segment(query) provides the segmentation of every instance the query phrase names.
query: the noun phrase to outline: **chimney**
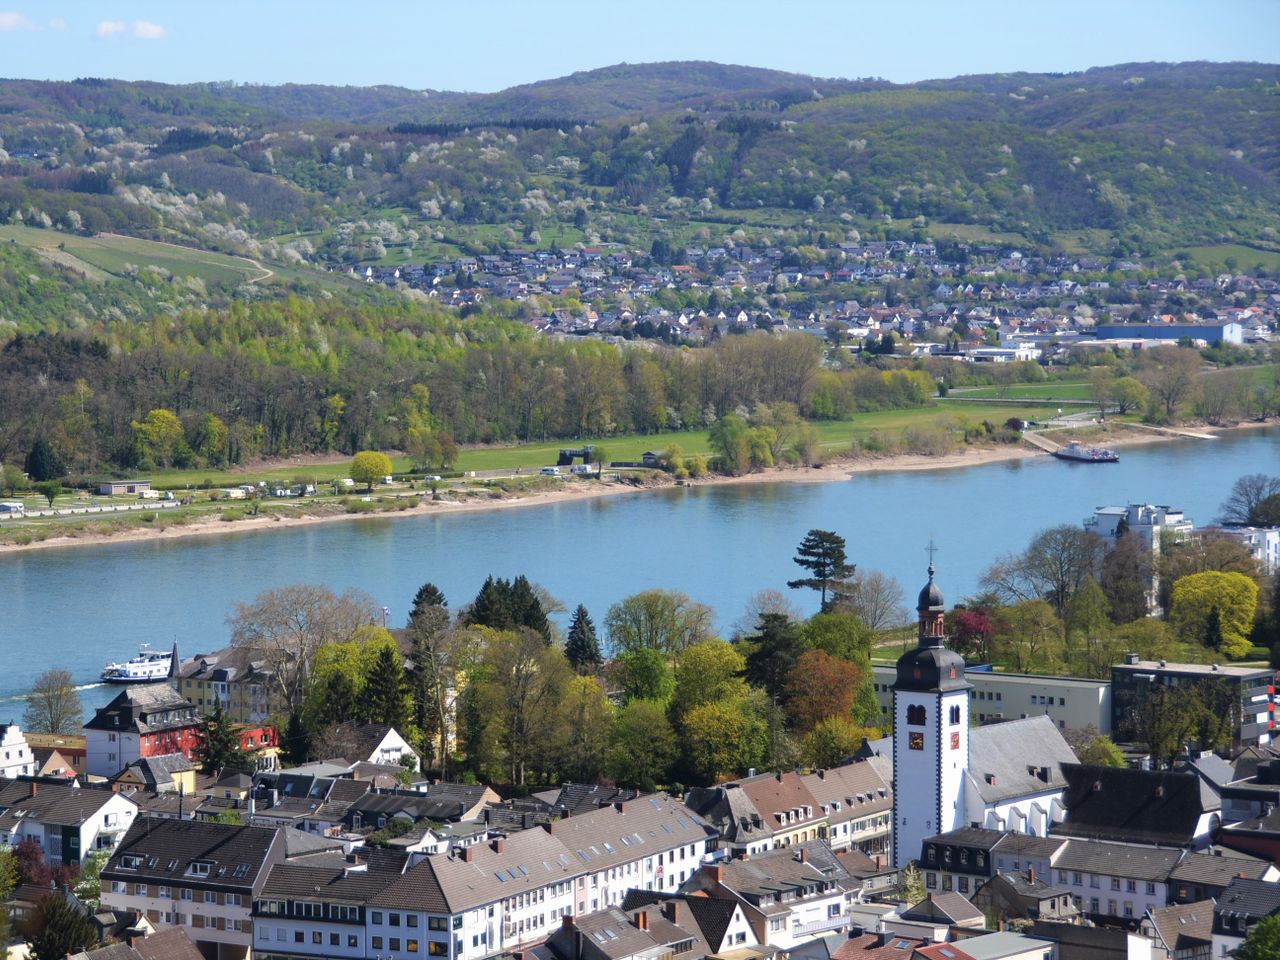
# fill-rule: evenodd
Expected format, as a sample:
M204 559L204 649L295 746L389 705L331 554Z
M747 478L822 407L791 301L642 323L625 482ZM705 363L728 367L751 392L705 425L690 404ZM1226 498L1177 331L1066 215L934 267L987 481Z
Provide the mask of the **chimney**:
M783 775L781 771L776 773L776 781L781 783L783 779Z
M634 921L636 928L642 931L647 931L649 928L649 921L647 912L644 909L635 914Z
M723 882L723 867L718 864L707 866L707 872L710 880L716 883L720 883Z
M570 914L567 914L562 917L562 930L571 931L575 926L575 920L574 916Z
M29 796L33 797L37 795L38 791L38 783L33 780L29 784Z
M466 846L462 848L462 858L464 862L469 863L473 862L474 858L474 850L472 846Z
M1028 876L1029 882L1033 887L1036 882L1036 877L1035 870L1034 866L1029 866L1028 871Z
M1137 665L1140 661L1140 657L1138 653L1134 652L1127 652L1124 661L1126 665Z
M663 902L662 913L671 924L679 925L680 919L680 901L673 899Z
M620 801L614 804L614 806L619 814L625 813L625 802Z
M825 780L825 773L826 773L825 769L820 769L817 771L817 775L820 780Z
M807 862L807 850L802 846L798 848L796 857L797 861L803 864Z
M504 849L504 838L500 836L491 841L490 845L494 852L501 855Z

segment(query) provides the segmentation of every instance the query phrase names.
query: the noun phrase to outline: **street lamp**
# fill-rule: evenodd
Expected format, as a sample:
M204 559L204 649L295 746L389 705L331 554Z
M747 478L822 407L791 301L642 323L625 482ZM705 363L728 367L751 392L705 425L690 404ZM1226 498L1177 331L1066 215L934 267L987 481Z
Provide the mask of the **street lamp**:
M384 628L386 627L390 611L388 606L381 607L382 620L382 624Z

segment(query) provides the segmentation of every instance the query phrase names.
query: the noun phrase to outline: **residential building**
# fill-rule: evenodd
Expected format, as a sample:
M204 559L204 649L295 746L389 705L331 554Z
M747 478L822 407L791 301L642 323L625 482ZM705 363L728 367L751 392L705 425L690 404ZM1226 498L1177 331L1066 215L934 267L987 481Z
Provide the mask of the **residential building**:
M115 943L96 949L70 955L68 960L204 960L203 956L181 928L168 928L140 937L132 937L128 943Z
M952 930L956 927L973 930L982 930L985 924L985 919L981 911L962 895L952 892L945 893L927 892L923 900L884 918L883 925L886 932L896 935L922 938L927 941L944 943L951 939Z
M678 917L679 903L662 906L646 906L627 912L613 907L576 918L570 915L563 917L561 925L533 955L541 960L691 960L707 956L708 946L689 914Z
M1052 876L1052 872L1039 874L1032 868L1026 871L1011 873L999 873L980 887L971 898L972 904L986 916L1005 920L1010 919L1052 920L1073 922L1079 913L1069 890L1046 879Z
M36 774L35 761L31 748L20 727L15 723L10 722L0 726L0 779L32 775Z
M801 777L801 781L817 802L826 820L826 829L819 834L836 851L855 848L870 856L887 861L891 853L890 837L893 801L891 763L880 757L872 758L819 770Z
M1185 851L1175 848L1159 848L1100 841L1072 839L1055 858L1054 867L1057 885L1070 889L1077 908L1093 920L1121 920L1135 923L1151 910L1164 908L1169 904L1170 875L1183 856Z
M1221 823L1221 801L1213 788L1193 772L1159 771L1074 764L1063 766L1068 787L1061 801L1067 816L1050 829L1057 836L1201 849L1206 846Z
M247 724L263 724L276 712L275 675L269 661L259 649L249 646L233 645L208 654L198 654L180 665L176 678L177 691L207 715L213 712L216 703L233 722Z
M1155 946L1163 951L1168 960L1210 960L1212 947L1212 934L1215 905L1213 899L1198 902L1177 904L1166 908L1150 910L1141 923L1140 930Z
M96 851L114 849L136 818L137 804L124 795L102 789L86 788L55 782L41 782L34 777L0 782L0 847L15 846L25 840L33 840L41 847L48 862L62 865L79 864Z
M1180 541L1191 537L1194 531L1194 523L1186 517L1181 509L1165 505L1129 504L1125 506L1098 506L1093 516L1084 520L1084 529L1103 538L1109 548L1113 548L1122 536L1135 537L1141 543L1143 551L1152 558L1152 572L1147 591L1147 603L1150 613L1158 613L1160 609L1158 602L1159 581L1155 571L1155 564L1161 554L1165 542L1169 540Z
M1170 874L1171 886L1169 900L1174 903L1186 903L1219 899L1233 880L1239 878L1260 880L1270 882L1280 881L1280 870L1273 861L1255 858L1233 851L1216 848L1211 852L1190 854L1183 858Z
M1215 905L1212 935L1212 954L1215 959L1229 956L1244 940L1260 920L1280 914L1280 885L1275 882L1242 878L1236 878L1228 886Z
M758 943L742 906L734 900L700 895L664 894L641 890L632 890L627 895L621 908L628 913L646 906L658 906L670 921L687 929L697 929L708 954L715 954L734 949L748 948Z
M1246 547L1265 575L1270 576L1280 571L1280 527L1258 527L1233 525L1217 529L1212 532L1235 539Z
M750 776L711 787L692 789L685 797L686 804L715 827L719 835L718 847L733 856L758 853L821 837L828 829L827 812L811 792L798 772L784 771Z
M1009 673L966 667L966 679L971 686L970 701L971 716L980 723L1047 715L1061 731L1092 728L1105 735L1111 728L1110 682L1106 680ZM883 716L887 719L892 700L892 687L897 674L894 666L873 665L873 685Z
M82 735L56 734L47 734L27 732L25 737L38 763L42 764L42 770L57 753L61 761L55 761L55 766L68 768L74 776L82 776L86 774L86 738Z
M184 928L205 956L218 960L248 960L253 944L252 908L273 866L285 860L285 839L274 829L180 820L137 819L101 873L101 904L107 910L132 910L146 917L152 927L174 926Z
M127 687L105 706L98 709L93 718L83 725L86 733L87 771L92 776L113 777L128 765L141 758L180 753L192 761L203 738L204 718L192 703L165 683Z
M1209 684L1215 686L1227 703L1239 703L1239 728L1233 738L1233 747L1269 744L1274 736L1275 673L1269 668L1208 664L1185 664L1142 660L1135 654L1127 654L1123 664L1114 665L1111 671L1112 693L1112 737L1118 742L1141 740L1140 714L1148 692L1157 684L1169 687L1192 684Z
M725 860L703 866L681 889L681 893L730 900L740 905L757 942L772 948L786 950L824 933L846 929L850 924L848 905L860 888L839 863L827 845L820 840L801 843L792 849L780 848L744 859Z

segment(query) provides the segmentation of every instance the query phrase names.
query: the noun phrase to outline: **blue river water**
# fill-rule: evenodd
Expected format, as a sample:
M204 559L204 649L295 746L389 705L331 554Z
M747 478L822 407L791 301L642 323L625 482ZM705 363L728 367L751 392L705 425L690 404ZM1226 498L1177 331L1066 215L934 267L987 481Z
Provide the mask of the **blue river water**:
M571 609L583 602L599 627L610 604L646 588L676 589L713 608L722 632L741 616L750 597L762 589L781 589L801 572L792 561L796 545L810 528L832 529L846 538L850 561L897 578L909 601L925 578L927 543L937 542L938 581L950 602L976 591L982 572L998 555L1022 549L1039 529L1063 523L1079 524L1097 505L1139 502L1179 505L1199 526L1212 522L1234 480L1247 472L1280 473L1280 429L1240 431L1213 441L1186 440L1123 448L1119 465L1070 464L1045 457L949 470L871 473L836 482L690 487L489 512L332 523L279 531L60 548L0 555L0 722L21 714L20 698L36 675L53 666L68 669L79 684L91 685L105 660L131 657L142 640L165 649L176 640L184 657L228 643L227 619L235 602L248 602L265 589L296 583L321 583L337 591L360 587L388 609L389 625L403 625L415 589L427 580L438 584L454 607L472 599L487 575L526 575ZM82 691L86 708L106 702L114 691L98 685ZM796 590L791 597L802 610L816 609L816 593Z

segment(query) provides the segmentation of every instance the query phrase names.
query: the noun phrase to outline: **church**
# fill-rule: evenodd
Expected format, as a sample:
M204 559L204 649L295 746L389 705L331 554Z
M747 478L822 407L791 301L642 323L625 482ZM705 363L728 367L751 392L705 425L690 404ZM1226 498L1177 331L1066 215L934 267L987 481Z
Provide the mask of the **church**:
M930 562L928 584L920 591L917 609L919 617L918 645L898 659L893 690L893 865L898 868L919 857L924 839L962 827L977 827L1046 836L1051 825L1066 818L1062 800L1067 784L1061 765L1079 761L1049 717L1043 715L970 728L970 684L966 681L964 658L946 646L944 597L934 580L935 568Z

